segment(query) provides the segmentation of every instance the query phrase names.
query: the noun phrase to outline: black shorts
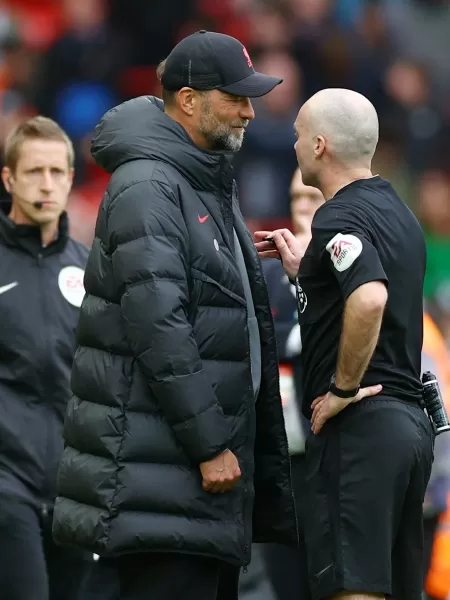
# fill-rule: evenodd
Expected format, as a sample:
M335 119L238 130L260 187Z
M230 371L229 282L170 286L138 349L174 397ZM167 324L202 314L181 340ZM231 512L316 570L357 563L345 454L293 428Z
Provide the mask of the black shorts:
M427 416L419 406L380 396L376 396L352 405L326 423L319 435L310 434L306 447L306 487L307 501L305 520L305 532L311 593L315 600L326 598L343 590L391 595L398 600L420 600L423 586L423 540L422 505L431 470L433 456L434 434Z

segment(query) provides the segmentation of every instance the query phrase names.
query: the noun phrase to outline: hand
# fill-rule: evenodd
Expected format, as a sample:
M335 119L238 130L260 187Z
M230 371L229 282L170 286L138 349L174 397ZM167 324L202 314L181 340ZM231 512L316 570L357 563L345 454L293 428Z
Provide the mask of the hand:
M276 258L282 261L283 268L290 279L294 279L297 276L301 259L304 253L302 243L287 229L281 229L272 232L268 231L259 231L254 233L255 246L261 259L270 258ZM267 237L273 237L273 243L263 240Z
M381 384L360 389L356 397L343 399L336 396L330 392L315 399L311 406L313 412L311 420L313 433L318 434L327 420L328 420L340 412L351 403L357 402L366 397L372 396L380 393L382 389Z
M241 476L241 472L237 458L230 450L226 450L210 461L200 463L200 469L203 480L202 486L204 490L213 493L222 493L231 490L237 483Z

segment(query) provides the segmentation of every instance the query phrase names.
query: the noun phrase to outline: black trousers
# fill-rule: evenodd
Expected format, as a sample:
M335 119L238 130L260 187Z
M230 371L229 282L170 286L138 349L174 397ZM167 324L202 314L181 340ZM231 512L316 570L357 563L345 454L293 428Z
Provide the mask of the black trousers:
M389 595L399 600L422 600L423 584L423 502L430 475L433 457L434 435L429 419L417 404L400 401L381 394L350 405L343 411L328 421L318 435L311 434L306 442L305 533L311 594L315 600L325 599L343 590Z
M271 583L279 600L310 600L310 595L306 549L303 524L305 509L304 505L305 489L305 459L304 454L291 456L291 470L298 524L300 545L297 549L277 544L263 544L262 549L268 575Z
M51 513L44 517L40 514L38 507L18 496L5 494L0 491L0 600L83 600L82 590L89 567L89 556L79 551L55 546L51 536Z
M93 568L86 596L86 600L172 600L238 600L239 568L214 559L175 553L152 553L131 554L115 559L100 559Z

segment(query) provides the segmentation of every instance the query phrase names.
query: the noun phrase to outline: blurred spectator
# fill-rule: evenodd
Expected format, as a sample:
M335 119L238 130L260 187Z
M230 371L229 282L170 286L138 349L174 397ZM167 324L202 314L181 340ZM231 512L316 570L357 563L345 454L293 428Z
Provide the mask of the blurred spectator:
M288 13L280 7L275 5L261 5L249 16L251 28L250 33L249 45L253 50L266 52L273 51L284 51L289 50L293 40L294 30L292 26L292 22L288 19Z
M11 16L5 5L2 0L0 0L0 46L3 51L4 42L11 37L14 33L15 29L12 20Z
M141 0L111 0L112 12L112 21L116 29L120 29L132 42L132 59L135 64L142 64L156 65L171 52L179 26L192 17L201 17L201 11L197 12L194 0Z
M389 180L401 198L410 206L414 207L414 199L413 195L414 181L407 163L406 158L402 152L402 145L401 141L396 133L391 131L385 131L384 135L380 140L373 161L373 172L378 174L384 178Z
M425 230L427 246L427 265L424 294L427 299L433 299L438 320L446 339L450 341L450 181L448 173L440 170L429 170L419 180L417 190L417 209Z
M450 51L450 5L448 0L381 0L394 52L418 61L425 65L440 93L440 98L450 92L450 63L448 59Z
M8 34L1 40L2 46L2 60L0 69L0 168L3 168L3 148L6 137L18 124L33 113L33 108L29 102L30 96L30 80L32 69L32 54L11 29L8 29ZM0 203L10 200L4 186L0 178ZM1 12L0 14L0 25L1 23Z
M127 53L123 40L110 26L107 21L106 0L62 0L63 18L64 27L61 35L43 56L36 80L36 106L39 111L59 120L71 136L78 140L90 132L105 111L115 105L120 96L118 81L119 73L126 63Z
M384 111L386 103L386 93L383 86L383 75L390 59L389 41L384 18L379 3L367 2L362 0L355 18L355 27L347 32L350 37L352 58L354 65L354 89L370 98L377 107L379 113Z
M304 29L321 27L325 22L332 20L332 9L334 4L333 0L316 0L312 2L309 0L287 0L287 3L291 9L293 16L299 22L299 27Z
M410 167L415 171L420 172L438 161L445 132L445 127L443 119L439 112L432 89L430 79L425 67L416 62L402 59L397 59L388 69L385 76L385 85L387 93L391 100L389 115L390 127L395 128L402 143Z
M289 215L289 197L286 191L289 187L291 176L296 166L296 159L293 147L295 140L293 125L301 102L302 82L300 69L289 54L282 52L268 53L255 62L255 68L270 75L275 75L283 78L283 83L269 95L253 103L259 117L248 126L245 142L238 160L239 181L241 192L241 205L244 216L264 218Z
M450 287L450 184L448 175L444 172L437 170L426 171L419 181L417 190L418 202L418 212L426 232L427 246L427 270L425 282L425 296L429 298L447 294Z
M32 92L32 82L33 70L35 66L33 53L24 43L21 39L14 34L3 41L2 52L3 63L2 68L3 88L9 92L15 93L24 102L30 103Z
M334 78L339 77L338 73L344 74L346 80L353 75L353 71L347 39L350 32L344 30L333 18L334 1L330 0L318 0L314 2L307 0L288 0L288 4L291 10L291 17L295 25L295 38L293 46L294 57L301 66L304 73L304 93L306 99L322 88L331 86L328 77ZM346 87L342 81L340 87Z
M366 5L366 0L337 0L335 8L335 13L338 23L351 29L355 27Z

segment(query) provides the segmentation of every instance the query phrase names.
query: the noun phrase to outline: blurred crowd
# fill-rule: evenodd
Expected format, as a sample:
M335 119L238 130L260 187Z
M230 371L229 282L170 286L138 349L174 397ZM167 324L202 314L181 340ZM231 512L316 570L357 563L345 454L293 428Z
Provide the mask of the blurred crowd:
M246 45L258 70L283 77L284 83L255 104L257 117L248 130L245 144L236 161L242 210L252 230L260 226L262 220L270 220L272 227L289 223L289 185L295 166L293 121L300 105L317 90L326 87L348 87L369 96L380 114L381 138L374 171L390 179L402 197L419 217L427 234L428 262L425 294L429 310L438 321L446 337L450 341L450 60L450 0L220 0L16 0L0 0L0 145L13 125L31 114L41 113L56 119L72 138L76 149L76 182L70 203L73 236L90 246L97 210L107 179L91 160L89 150L91 133L102 114L117 103L140 94L160 94L155 68L179 39L199 29L215 30L238 37Z

